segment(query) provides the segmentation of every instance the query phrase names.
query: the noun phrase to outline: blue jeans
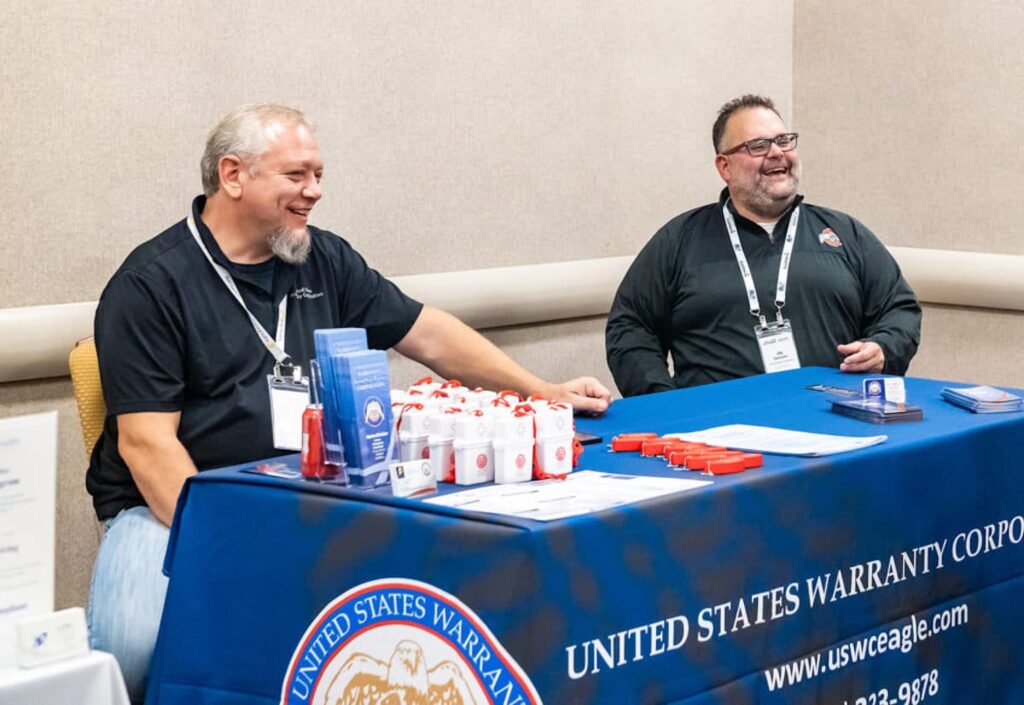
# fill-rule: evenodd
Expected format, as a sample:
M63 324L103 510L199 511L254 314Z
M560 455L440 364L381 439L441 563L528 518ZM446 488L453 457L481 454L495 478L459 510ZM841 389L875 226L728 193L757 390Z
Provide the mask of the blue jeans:
M143 703L150 662L154 648L166 593L168 580L161 572L170 530L157 520L146 507L135 507L123 511L106 523L106 532L99 549L93 572L87 618L92 648L112 653L119 663L132 703Z

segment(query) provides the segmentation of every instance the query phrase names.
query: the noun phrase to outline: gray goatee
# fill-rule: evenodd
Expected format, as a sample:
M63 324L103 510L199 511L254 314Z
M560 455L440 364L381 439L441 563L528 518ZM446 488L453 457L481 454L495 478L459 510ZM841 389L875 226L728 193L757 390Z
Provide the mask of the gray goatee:
M280 229L269 234L267 240L274 255L287 263L299 265L304 263L308 257L311 246L311 238L308 230L303 229L300 236L295 231Z

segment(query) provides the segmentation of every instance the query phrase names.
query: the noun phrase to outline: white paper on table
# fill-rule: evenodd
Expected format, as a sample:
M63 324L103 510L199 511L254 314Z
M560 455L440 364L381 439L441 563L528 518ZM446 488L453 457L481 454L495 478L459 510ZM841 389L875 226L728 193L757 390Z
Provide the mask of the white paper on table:
M656 497L688 491L709 484L709 481L679 478L664 478L606 473L584 470L570 473L565 480L550 480L507 485L487 485L425 500L427 503L488 513L545 521L591 513Z
M887 435L859 437L830 435L743 424L734 424L710 428L696 432L664 434L668 437L753 452L815 457L857 450L879 444L887 440Z
M57 416L55 412L0 419L0 668L15 665L15 623L20 618L50 613L54 606L55 504Z

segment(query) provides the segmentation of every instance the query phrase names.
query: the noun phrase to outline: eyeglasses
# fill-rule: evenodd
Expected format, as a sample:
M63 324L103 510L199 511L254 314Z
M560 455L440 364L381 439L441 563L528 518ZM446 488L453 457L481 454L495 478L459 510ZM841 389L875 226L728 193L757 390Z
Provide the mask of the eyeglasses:
M744 142L728 150L721 153L724 156L733 154L745 148L749 155L755 157L767 155L770 152L772 143L777 145L781 151L785 152L793 149L797 146L798 136L796 132L779 134L773 138L758 138Z

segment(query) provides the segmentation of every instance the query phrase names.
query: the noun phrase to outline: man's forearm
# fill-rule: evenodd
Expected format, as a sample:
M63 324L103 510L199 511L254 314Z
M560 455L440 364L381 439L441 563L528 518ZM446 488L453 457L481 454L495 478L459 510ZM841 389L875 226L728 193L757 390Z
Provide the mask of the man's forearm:
M512 389L527 395L546 396L553 394L554 385L525 370L488 340L447 312L426 305L408 335L395 347L400 353L423 364L444 377L457 377L468 386L478 386L490 389Z
M128 466L137 485L151 511L157 519L166 525L170 526L179 495L186 479L196 473L196 469L184 446L175 439L175 443L151 444L144 446L137 446L126 452L122 450L122 456Z

